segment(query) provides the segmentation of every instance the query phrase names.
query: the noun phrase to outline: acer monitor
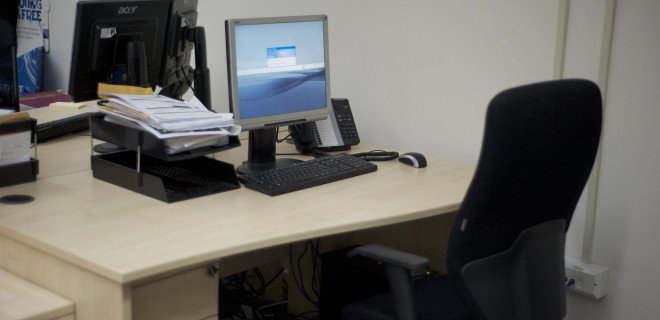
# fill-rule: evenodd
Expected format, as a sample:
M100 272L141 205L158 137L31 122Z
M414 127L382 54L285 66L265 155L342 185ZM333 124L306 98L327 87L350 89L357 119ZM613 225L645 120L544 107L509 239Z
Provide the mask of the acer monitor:
M326 119L331 109L329 71L328 20L326 15L306 16L239 19L226 20L225 24L230 108L236 122L245 130L249 130L248 159L237 170L242 173L289 165L297 161L292 159L275 159L275 153L278 127Z
M178 99L191 87L193 80L199 89L195 94L206 96L200 99L210 109L210 97L208 69L206 65L204 29L196 26L197 16L197 0L91 0L77 2L69 90L69 94L74 102L97 99L97 87L100 82L155 88L160 85L162 94ZM195 70L190 66L191 56L193 49L198 57Z

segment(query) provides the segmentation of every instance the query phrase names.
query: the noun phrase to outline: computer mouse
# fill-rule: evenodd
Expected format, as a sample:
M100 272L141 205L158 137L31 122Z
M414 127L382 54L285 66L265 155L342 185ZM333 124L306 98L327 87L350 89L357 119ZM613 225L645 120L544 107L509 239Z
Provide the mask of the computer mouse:
M403 163L403 164L417 168L423 168L427 166L427 162L425 156L424 157L421 153L413 152L408 152L410 153L405 153L400 155L398 158L399 162Z

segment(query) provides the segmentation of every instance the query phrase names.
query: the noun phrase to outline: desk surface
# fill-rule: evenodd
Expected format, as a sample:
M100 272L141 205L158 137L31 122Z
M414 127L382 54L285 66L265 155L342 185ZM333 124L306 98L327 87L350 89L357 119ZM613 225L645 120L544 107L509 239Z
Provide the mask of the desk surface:
M19 205L0 205L0 234L37 248L116 282L125 284L152 276L214 261L236 254L307 239L423 218L457 210L473 174L473 167L430 159L427 168L417 169L405 166L393 161L379 163L377 172L275 197L269 196L244 188L170 204L165 203L93 178L90 168L90 137L82 135L72 135L38 145L40 172L36 181L0 189L0 196L12 194L27 194L35 197L35 202ZM247 157L246 140L244 146L216 154L216 159L237 165ZM278 153L296 152L294 146L279 144ZM362 152L378 148L362 144L351 152Z

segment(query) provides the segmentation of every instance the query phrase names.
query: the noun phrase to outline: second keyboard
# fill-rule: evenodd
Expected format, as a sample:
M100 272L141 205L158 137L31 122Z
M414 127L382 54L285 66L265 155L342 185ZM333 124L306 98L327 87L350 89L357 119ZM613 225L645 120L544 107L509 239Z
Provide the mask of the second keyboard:
M278 195L324 184L360 175L376 171L378 166L365 160L343 153L341 153L296 163L287 167L270 169L262 171L239 175L239 180L247 187L272 196Z
M65 135L82 131L89 129L89 118L92 116L101 115L101 112L86 112L47 122L38 124L37 127L37 142L42 142Z

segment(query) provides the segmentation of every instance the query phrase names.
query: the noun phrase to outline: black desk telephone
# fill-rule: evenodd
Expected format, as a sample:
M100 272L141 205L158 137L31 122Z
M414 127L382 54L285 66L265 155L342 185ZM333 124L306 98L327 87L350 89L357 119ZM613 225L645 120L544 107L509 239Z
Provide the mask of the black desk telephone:
M340 98L335 99L331 99L332 107L331 112L326 120L322 120L310 123L289 126L289 129L297 149L302 153L311 153L313 149L324 151L338 151L349 150L352 145L356 145L360 142L355 122L350 107L348 99Z

